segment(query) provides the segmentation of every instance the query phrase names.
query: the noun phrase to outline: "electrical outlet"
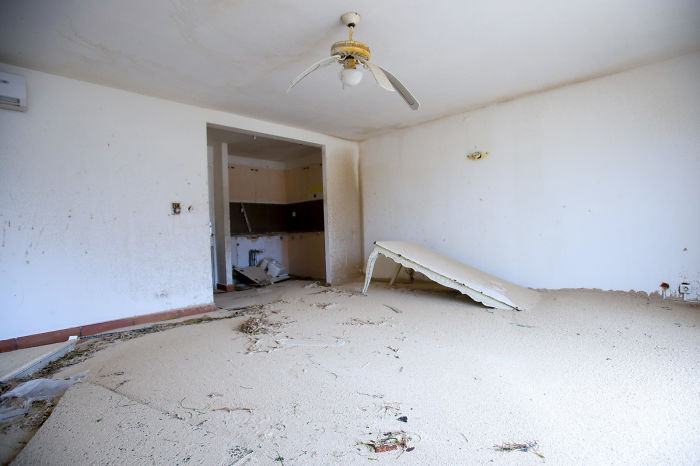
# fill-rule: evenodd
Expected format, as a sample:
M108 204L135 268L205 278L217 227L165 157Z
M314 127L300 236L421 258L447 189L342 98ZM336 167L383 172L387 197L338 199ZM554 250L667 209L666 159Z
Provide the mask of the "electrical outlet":
M681 294L683 295L685 294L689 294L690 292L690 285L691 284L683 282L685 283L680 283L678 290L680 295Z
M181 204L178 202L173 202L172 205L172 214L175 215L180 214L181 212Z

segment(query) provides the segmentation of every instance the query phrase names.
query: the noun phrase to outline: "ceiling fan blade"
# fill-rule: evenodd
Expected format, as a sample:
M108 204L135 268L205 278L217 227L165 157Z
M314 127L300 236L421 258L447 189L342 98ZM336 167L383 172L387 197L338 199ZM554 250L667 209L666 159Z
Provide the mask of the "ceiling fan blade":
M376 65L374 65L382 71L393 86L399 93L410 107L411 109L416 110L418 109L420 104L417 100L401 83L396 77L386 70Z
M368 61L360 61L372 74L379 85L386 90L393 92L395 91L394 87L380 67Z
M309 74L319 68L324 67L338 61L340 57L339 55L333 55L323 59L315 63L309 67L296 77L290 84L286 91L287 93L299 82Z

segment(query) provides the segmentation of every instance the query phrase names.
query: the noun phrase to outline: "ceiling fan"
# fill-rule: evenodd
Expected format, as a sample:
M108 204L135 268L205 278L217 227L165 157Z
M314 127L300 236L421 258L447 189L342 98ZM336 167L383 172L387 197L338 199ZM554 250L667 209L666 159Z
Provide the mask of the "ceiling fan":
M348 27L350 36L349 40L335 42L331 47L331 56L318 61L306 69L292 81L287 89L287 93L298 83L313 71L337 62L343 66L339 76L344 86L356 86L361 80L363 75L360 64L370 71L379 85L383 88L391 92L397 91L410 107L414 110L419 109L419 102L397 78L384 69L369 61L370 57L370 50L369 46L361 42L353 40L354 29L361 19L360 15L355 12L346 12L341 17L341 22Z

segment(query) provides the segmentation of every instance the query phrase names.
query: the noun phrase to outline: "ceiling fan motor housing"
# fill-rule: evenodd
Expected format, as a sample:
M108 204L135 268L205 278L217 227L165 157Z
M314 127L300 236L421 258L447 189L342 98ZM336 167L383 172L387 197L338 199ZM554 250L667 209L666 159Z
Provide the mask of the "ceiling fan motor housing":
M339 41L333 44L331 48L331 55L340 55L342 60L349 58L353 58L357 60L369 61L370 57L370 50L369 46L361 42L352 40L347 40L343 41Z

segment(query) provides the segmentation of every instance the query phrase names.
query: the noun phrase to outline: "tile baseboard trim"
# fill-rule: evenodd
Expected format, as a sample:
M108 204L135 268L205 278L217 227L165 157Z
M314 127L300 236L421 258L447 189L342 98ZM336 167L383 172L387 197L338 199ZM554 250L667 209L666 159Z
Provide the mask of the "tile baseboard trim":
M67 340L71 335L80 337L89 336L120 328L147 323L156 322L215 311L216 307L214 303L209 304L199 305L142 315L90 324L47 332L0 340L0 353L27 348L62 342Z

